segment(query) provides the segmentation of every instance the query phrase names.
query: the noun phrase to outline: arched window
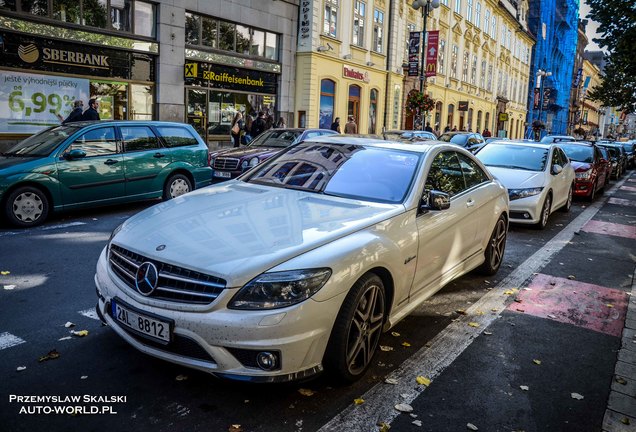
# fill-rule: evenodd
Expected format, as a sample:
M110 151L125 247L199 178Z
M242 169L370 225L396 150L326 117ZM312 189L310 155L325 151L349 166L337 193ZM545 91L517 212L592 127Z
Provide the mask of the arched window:
M438 101L435 106L435 112L434 127L435 131L441 131L443 127L441 124L441 116L443 105L441 101Z
M490 125L489 123L490 121L490 112L487 112L485 115L484 129L489 129Z
M482 110L478 111L477 116L476 129L474 130L478 133L481 133L482 112L483 111L480 111Z
M452 104L451 103L448 107L447 121L446 126L447 128L448 126L449 130L453 128L454 116L454 105Z
M323 79L321 82L320 101L319 122L319 127L321 128L330 129L334 116L335 82L329 79Z
M473 119L473 108L470 108L468 111L467 127L465 128L469 131L472 131L473 123L472 125Z
M371 89L370 94L369 120L368 133L371 134L376 134L377 117L378 97L378 91L375 89Z
M353 116L356 123L359 125L360 102L361 92L361 87L357 85L349 85L348 112L348 116Z

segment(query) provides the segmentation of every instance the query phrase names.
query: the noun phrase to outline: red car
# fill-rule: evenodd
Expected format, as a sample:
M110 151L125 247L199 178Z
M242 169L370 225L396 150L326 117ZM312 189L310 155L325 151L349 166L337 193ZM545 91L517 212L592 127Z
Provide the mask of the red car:
M587 142L569 142L565 143L559 143L559 147L563 150L571 161L574 168L576 177L574 196L587 197L591 202L595 197L597 192L602 193L610 178L609 171L609 161L604 158L599 148L594 144Z

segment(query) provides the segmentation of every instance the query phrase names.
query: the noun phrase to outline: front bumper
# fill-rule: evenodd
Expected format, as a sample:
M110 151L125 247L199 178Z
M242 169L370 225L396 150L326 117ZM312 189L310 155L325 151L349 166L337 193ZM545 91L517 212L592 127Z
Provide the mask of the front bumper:
M533 196L510 201L509 208L510 222L518 224L535 224L539 222L544 198L543 194Z
M589 180L584 180L576 179L575 181L574 196L581 197L588 197L592 194L592 190L594 186L593 181Z
M140 351L173 363L232 379L257 382L279 382L303 379L322 371L322 360L336 316L344 298L344 294L323 302L317 302L311 299L289 308L264 311L244 311L227 309L226 305L235 293L235 289L227 289L204 311L200 305L191 306L187 304L152 300L144 298L124 284L109 268L105 247L99 259L95 277L98 299L97 309L100 316L118 335ZM140 335L117 322L111 313L111 301L116 298L120 303L133 307L136 311L161 318L174 323L171 341L166 344ZM248 358L258 352L276 352L279 356L279 366L274 370L262 370Z

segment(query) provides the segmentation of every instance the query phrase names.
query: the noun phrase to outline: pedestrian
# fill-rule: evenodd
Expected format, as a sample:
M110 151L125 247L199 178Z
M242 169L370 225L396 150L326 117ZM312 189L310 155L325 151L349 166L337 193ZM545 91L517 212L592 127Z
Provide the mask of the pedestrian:
M100 116L97 110L99 106L99 103L96 98L91 98L88 102L89 108L83 113L82 118L83 121L91 121L100 120Z
M355 121L354 116L348 116L348 121L345 125L344 130L345 134L357 134L358 130L357 125Z
M456 126L454 126L451 131L454 132L456 132L458 130Z
M232 143L234 148L238 148L240 145L242 132L244 132L245 123L242 116L241 112L237 111L232 121L231 126L231 137Z
M252 122L252 125L250 131L251 138L254 139L264 131L266 126L264 116L265 115L263 111L259 111L258 114L257 118Z
M265 130L268 130L274 127L274 120L272 115L268 113L265 117Z
M424 130L428 132L433 132L433 130L430 124L430 122L428 122L427 121L426 126Z
M284 118L285 117L280 117L276 123L275 128L286 128L286 122Z
M490 131L489 131L487 127L486 127L483 132L482 135L483 137L488 138L486 137L490 137L492 136Z
M340 124L340 119L341 118L337 117L336 118L332 124L331 125L330 129L339 133L341 133Z
M75 100L73 103L73 110L69 114L65 120L61 115L57 114L58 117L61 121L63 125L74 122L82 121L83 113L83 100Z
M445 134L446 132L450 132L451 129L449 125L447 125L444 129Z

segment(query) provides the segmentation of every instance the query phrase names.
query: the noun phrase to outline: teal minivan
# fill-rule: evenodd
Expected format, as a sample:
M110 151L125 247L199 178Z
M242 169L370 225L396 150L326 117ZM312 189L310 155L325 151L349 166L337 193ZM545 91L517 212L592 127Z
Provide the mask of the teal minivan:
M212 175L207 146L191 126L187 124L152 121L103 121L99 122L79 122L49 128L24 140L0 155L0 207L11 224L22 227L34 226L43 222L51 212L157 198L170 199L211 183Z

